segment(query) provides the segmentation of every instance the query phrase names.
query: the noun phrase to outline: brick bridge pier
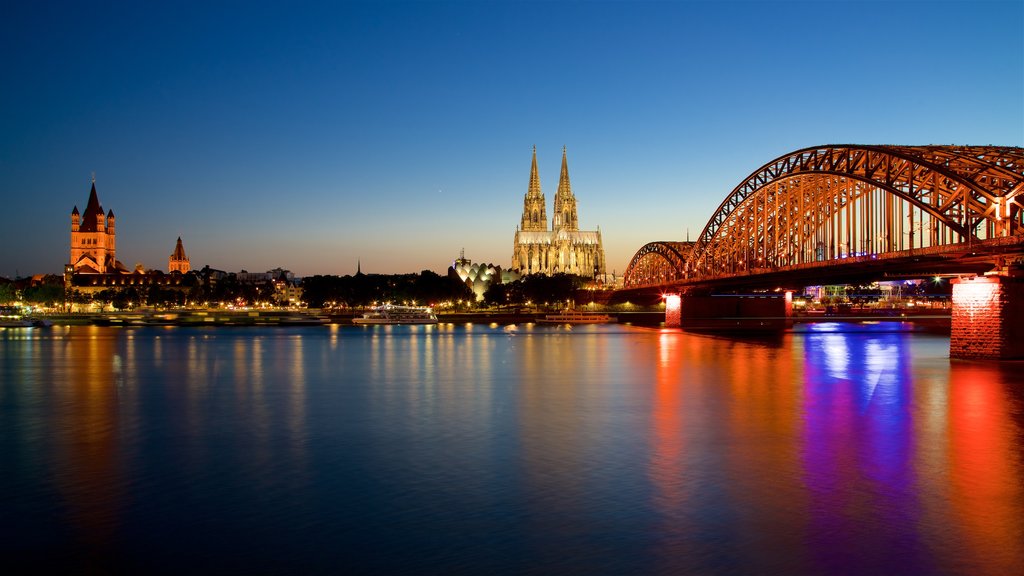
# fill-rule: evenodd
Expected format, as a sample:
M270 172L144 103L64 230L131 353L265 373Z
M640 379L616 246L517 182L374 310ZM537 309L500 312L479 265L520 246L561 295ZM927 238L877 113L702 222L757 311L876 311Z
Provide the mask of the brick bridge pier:
M962 359L988 359L1003 360L1024 358L1024 274L1015 270L996 274L952 280L952 311L950 357Z
M1001 360L1024 359L1024 270L1004 268L997 273L952 280L952 308L950 346L950 358L976 360ZM698 330L783 330L791 325L792 307L791 292L784 295L748 296L697 296L673 294L666 295L665 326Z

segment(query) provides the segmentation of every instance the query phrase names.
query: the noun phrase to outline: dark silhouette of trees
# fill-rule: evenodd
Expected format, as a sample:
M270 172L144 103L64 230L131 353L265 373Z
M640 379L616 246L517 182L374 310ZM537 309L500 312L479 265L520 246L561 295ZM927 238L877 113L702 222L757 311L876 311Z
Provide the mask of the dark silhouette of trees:
M389 275L365 274L342 276L315 275L303 279L303 298L310 308L337 307L359 307L368 306L374 303L390 302L399 304L414 302L418 305L432 305L443 301L472 300L473 294L459 279L440 275L429 270L425 270L418 274Z
M526 276L516 281L508 283L495 283L490 285L484 295L485 303L496 306L512 305L519 306L528 302L535 305L545 305L555 308L563 307L572 303L578 290L582 287L584 280L579 276L568 274L557 274L549 276L536 274Z
M26 287L23 291L22 298L25 302L46 306L54 306L64 301L64 286L62 277L53 275L48 275L43 278L42 282Z

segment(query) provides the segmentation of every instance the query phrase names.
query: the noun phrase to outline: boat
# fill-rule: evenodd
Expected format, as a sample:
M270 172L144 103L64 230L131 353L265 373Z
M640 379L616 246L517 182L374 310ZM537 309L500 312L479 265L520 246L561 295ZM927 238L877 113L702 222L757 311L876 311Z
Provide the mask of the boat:
M608 315L596 312L592 312L569 310L565 310L555 314L548 314L536 321L540 323L557 324L587 324L608 323L615 322L615 319Z
M20 327L35 327L50 326L50 321L41 319L35 319L25 316L18 307L10 306L4 306L0 308L0 327L11 327L15 328Z
M430 307L402 306L389 304L372 308L361 317L352 319L354 324L382 324L386 325L405 324L435 324L439 321Z

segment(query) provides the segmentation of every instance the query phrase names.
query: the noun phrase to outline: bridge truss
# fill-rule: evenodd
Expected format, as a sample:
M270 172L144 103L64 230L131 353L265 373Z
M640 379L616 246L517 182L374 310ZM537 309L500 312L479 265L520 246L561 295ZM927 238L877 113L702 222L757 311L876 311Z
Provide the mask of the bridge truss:
M683 278L682 282L707 280L722 276L770 273L814 263L831 264L917 252L934 253L962 250L1024 235L1024 148L1008 147L910 146L865 146L835 145L802 149L776 159L756 170L730 193L706 225L697 241L685 250L668 248L682 243L659 242L646 245L634 257L625 275L626 288L673 282L669 278Z
M684 279L686 260L690 253L694 242L687 242L658 241L646 244L635 254L627 268L624 277L624 285L628 287L666 284Z

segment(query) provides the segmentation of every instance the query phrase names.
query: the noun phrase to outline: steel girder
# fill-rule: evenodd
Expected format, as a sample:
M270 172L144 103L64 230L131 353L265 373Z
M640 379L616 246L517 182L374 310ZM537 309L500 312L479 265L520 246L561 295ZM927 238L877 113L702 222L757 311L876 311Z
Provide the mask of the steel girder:
M657 241L646 244L634 255L629 264L624 275L624 288L632 288L661 284L683 279L685 272L685 262L693 243L689 242Z
M879 192L874 203L903 202L917 210L930 224L932 236L937 238L939 225L952 242L1011 235L1021 231L1022 201L1024 197L1024 149L1013 147L913 146L878 146L831 145L802 149L773 160L755 171L729 194L709 221L690 253L685 266L687 277L706 277L722 271L723 263L734 262L759 242L767 243L770 232L775 239L795 237L802 241L811 235L809 221L821 226L828 218L839 217L846 206L865 197L871 191ZM801 198L812 198L816 203L808 208L788 195L785 202L779 203L780 188L789 191L798 188ZM847 209L846 228L858 225ZM761 266L779 266L781 262L761 262ZM910 247L914 246L912 221ZM830 250L833 255L839 253L833 245Z

